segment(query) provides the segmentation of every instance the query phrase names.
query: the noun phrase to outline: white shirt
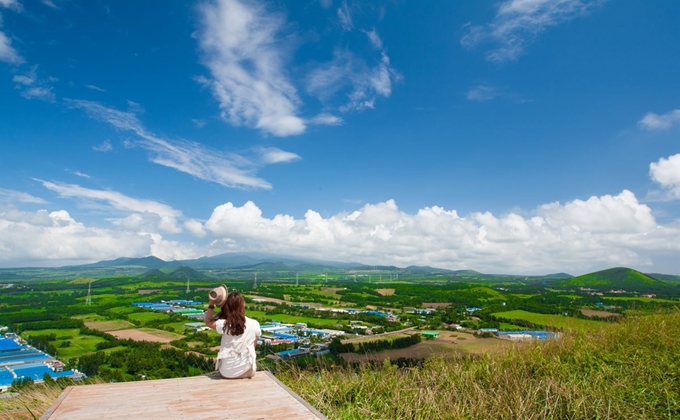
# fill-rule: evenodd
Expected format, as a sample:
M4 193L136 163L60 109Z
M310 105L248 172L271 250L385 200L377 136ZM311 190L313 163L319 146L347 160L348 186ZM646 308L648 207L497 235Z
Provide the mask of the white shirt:
M219 369L220 373L223 377L230 378L238 377L250 370L251 366L256 371L256 364L255 341L261 334L259 322L253 319L246 317L246 321L244 333L236 337L224 332L224 328L226 320L222 319L218 319L215 323L216 331L222 335L221 346L216 359L216 369Z

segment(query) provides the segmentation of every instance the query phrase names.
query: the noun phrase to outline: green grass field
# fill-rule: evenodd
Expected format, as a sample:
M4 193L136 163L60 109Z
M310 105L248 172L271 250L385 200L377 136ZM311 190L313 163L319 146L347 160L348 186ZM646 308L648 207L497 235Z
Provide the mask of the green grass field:
M57 340L49 342L57 348L58 354L58 358L65 360L72 357L76 357L96 351L96 345L101 342L106 341L100 337L80 334L78 329L46 329L44 330L35 330L23 332L21 336L28 337L35 335L56 334ZM60 347L64 341L70 341L70 347Z
M499 328L499 330L506 331L510 331L527 329L528 328L509 323L501 322Z
M606 296L608 297L602 297L603 300L608 300L631 301L639 301L647 303L655 302L668 303L674 303L680 305L680 301L675 301L667 299L656 298L640 297L623 297L625 296L617 297L612 297Z
M144 321L157 320L168 320L169 318L168 314L157 312L140 312L136 313L132 313L127 316L131 320L136 320L144 322Z
M139 310L139 308L132 306L122 306L120 307L114 307L108 310L112 313L117 314L127 314L135 312Z
M274 315L265 315L264 318L268 318L275 321L285 323L306 323L309 325L320 325L326 327L332 327L337 324L341 324L342 325L347 324L347 320L328 319L322 318L316 318L300 316L296 316L283 314L278 314Z
M525 320L541 326L558 328L564 330L596 330L602 326L602 322L568 317L559 315L545 314L534 313L522 310L515 310L513 311L499 312L491 315L502 318Z

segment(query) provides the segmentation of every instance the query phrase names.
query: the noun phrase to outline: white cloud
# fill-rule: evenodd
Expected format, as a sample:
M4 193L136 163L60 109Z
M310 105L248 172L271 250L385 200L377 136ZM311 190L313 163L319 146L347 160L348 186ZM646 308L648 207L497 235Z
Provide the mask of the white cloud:
M106 92L106 90L95 85L89 84L85 86L85 87L89 89L101 92Z
M350 52L343 50L336 50L332 61L319 66L311 72L307 78L306 88L309 93L316 96L323 101L328 101L340 92L346 92L348 101L338 109L343 112L360 111L374 107L376 99L380 96L389 97L392 92L392 84L402 79L401 75L391 66L389 58L382 50L380 61L373 66L369 66L364 60L360 59Z
M499 92L497 88L491 86L483 85L478 85L469 89L466 95L466 99L479 102L486 102L492 100L498 96Z
M32 66L27 73L22 75L17 75L13 76L13 82L20 85L29 86L33 85L37 80L36 69L37 71L37 66Z
M657 192L655 195L668 200L680 199L680 153L678 154L672 155L667 158L661 158L656 162L652 162L650 165L650 178L660 185L661 191Z
M240 155L233 153L225 153L204 147L198 143L184 140L171 140L158 137L146 130L136 115L130 112L119 111L102 105L96 102L69 99L65 102L71 107L85 110L93 118L102 120L119 129L131 131L141 138L135 144L151 152L150 161L189 174L203 180L217 183L224 186L236 188L255 188L272 189L271 184L253 175L257 168L256 163Z
M46 204L45 200L41 198L33 196L27 193L8 189L0 188L0 202L7 203L25 203Z
M47 187L66 197L98 201L128 214L115 220L112 229L89 227L75 220L65 211L22 212L13 208L0 208L0 265L16 265L18 261L31 261L38 265L65 265L67 260L84 262L128 256L154 255L164 259L193 258L230 251L262 251L312 258L353 261L369 264L426 265L454 269L475 269L485 272L535 274L564 271L576 274L614 266L627 266L642 269L652 267L655 258L669 258L680 253L680 220L663 225L657 223L649 207L640 203L631 191L563 203L551 203L540 206L526 216L513 212L500 216L487 212L476 212L463 217L455 211L435 206L422 208L413 213L401 211L394 201L363 205L356 211L326 216L310 209L299 219L287 214L265 217L259 207L250 201L239 207L230 202L216 207L207 221L188 219L183 222L183 228L198 238L208 240L206 245L167 240L148 227L162 223L163 215L176 220L181 216L168 206L148 200L133 199L111 191L90 190L78 186L47 183Z
M16 11L21 11L22 9L21 3L17 0L0 0L0 7L7 8Z
M167 260L197 258L202 255L194 244L166 240L158 232L135 232L127 230L90 227L73 219L68 212L61 210L52 211L42 210L35 212L25 212L14 209L0 208L0 266L58 266L87 263L117 258L122 256L137 257L152 255Z
M108 152L112 150L113 150L113 146L109 140L105 140L102 144L91 147L96 151L103 152Z
M268 11L264 4L258 1L218 0L200 5L202 24L198 32L198 39L204 57L203 62L210 71L212 78L206 80L221 108L223 118L235 125L246 125L276 136L286 136L300 134L306 129L303 119L297 116L299 100L295 87L288 80L285 69L284 45L276 38L285 28L285 16Z
M41 0L42 3L47 6L54 9L59 9L59 7L51 0Z
M204 119L191 119L191 120L196 126L196 127L200 128L204 127L207 123L208 122Z
M73 174L80 177L88 179L92 178L87 174L83 173L79 171L74 171Z
M133 213L122 219L116 219L115 223L127 227L132 230L142 230L141 226L152 227L153 233L157 230L169 233L178 233L182 231L177 223L177 219L182 217L182 213L168 205L151 200L131 198L115 191L90 189L73 184L56 183L39 180L44 187L57 193L60 197L73 198L80 200L86 204L91 203L103 203L116 210L125 212Z
M24 62L23 58L18 54L11 44L11 40L4 32L0 31L0 61L12 64L20 64Z
M153 242L149 235L95 228L89 228L71 218L68 212L62 210L50 212L43 210L33 213L23 212L15 210L0 209L0 265L8 266L55 265L66 265L70 263L82 263L117 258L121 256L148 256Z
M373 47L378 50L382 50L383 48L383 43L381 39L375 30L374 28L373 30L369 31L364 31L368 37Z
M45 87L36 86L23 90L21 93L22 96L27 99L37 99L46 101L51 102L55 102L55 96L52 91L53 87Z
M15 84L15 89L19 89L23 97L27 99L37 99L51 102L55 102L55 96L52 91L53 87L48 84L55 81L58 79L52 77L48 77L45 79L40 79L37 75L38 65L33 65L24 75L15 75L12 80Z
M351 12L348 5L346 0L342 0L340 8L338 8L337 13L338 19L343 30L348 31L352 31L354 27L352 20Z
M480 26L469 25L460 41L465 48L472 48L483 43L491 43L497 46L486 54L486 58L490 61L498 63L515 60L524 53L527 46L539 35L549 28L584 15L597 5L601 4L605 0L507 0L499 4L495 17L490 23Z
M334 115L327 113L322 113L311 119L307 121L309 124L316 125L340 125L343 123L343 119Z
M185 221L184 226L190 233L197 237L205 237L207 234L204 228L203 229L203 225L200 221L193 219L189 219Z
M263 164L286 163L296 161L301 159L301 157L294 153L281 150L277 148L271 147L266 148L258 148L257 151L260 155L260 159Z
M651 255L680 253L680 242L671 240L680 236L680 225L659 226L656 222L649 207L639 203L632 193L626 190L615 196L592 197L586 201L576 200L565 204L553 203L541 206L528 218L512 213L499 217L487 212L460 217L455 210L446 210L440 207L426 207L411 215L400 210L394 201L366 205L353 213L342 213L325 218L313 210L308 210L303 219L281 214L268 218L262 216L262 211L251 201L238 208L231 203L218 206L204 225L206 232L224 244L224 249L254 250L328 259L365 262L369 264L426 265L455 269L471 268L489 272L540 273L565 270L580 272L618 265L642 267L651 264Z
M664 130L669 129L676 123L680 122L680 109L676 109L671 111L670 111L665 114L661 115L654 113L647 113L638 123L639 126L644 128L648 130Z
M327 9L332 5L332 0L319 0L319 2L322 8Z

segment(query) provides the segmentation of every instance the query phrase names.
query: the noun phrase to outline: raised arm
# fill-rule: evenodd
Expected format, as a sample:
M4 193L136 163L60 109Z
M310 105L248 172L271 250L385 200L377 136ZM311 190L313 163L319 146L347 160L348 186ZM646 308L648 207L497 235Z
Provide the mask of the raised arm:
M204 319L206 326L214 330L216 330L216 326L215 325L216 323L214 319L214 305L210 304L207 311L205 313L205 317Z

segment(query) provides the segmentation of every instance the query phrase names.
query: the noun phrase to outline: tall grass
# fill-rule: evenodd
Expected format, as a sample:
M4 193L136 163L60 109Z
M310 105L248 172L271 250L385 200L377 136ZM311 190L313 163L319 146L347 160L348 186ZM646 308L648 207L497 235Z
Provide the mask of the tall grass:
M0 398L0 420L39 419L59 397L65 388L56 383L33 385L17 390L10 389L10 393L2 394L3 398ZM80 383L75 383L82 385L103 383L99 378L92 378Z
M45 413L52 403L56 400L63 390L59 387L55 385L50 386L36 385L29 388L20 390L19 395L12 397L0 399L0 420L21 419L39 419L41 415Z
M360 367L323 366L310 370L293 368L277 373L277 377L302 397L331 419L652 419L680 419L680 310L669 313L632 318L617 324L607 324L599 331L570 333L549 342L513 346L502 352L476 357L430 358L421 366L401 369L387 361L382 364L367 364Z

